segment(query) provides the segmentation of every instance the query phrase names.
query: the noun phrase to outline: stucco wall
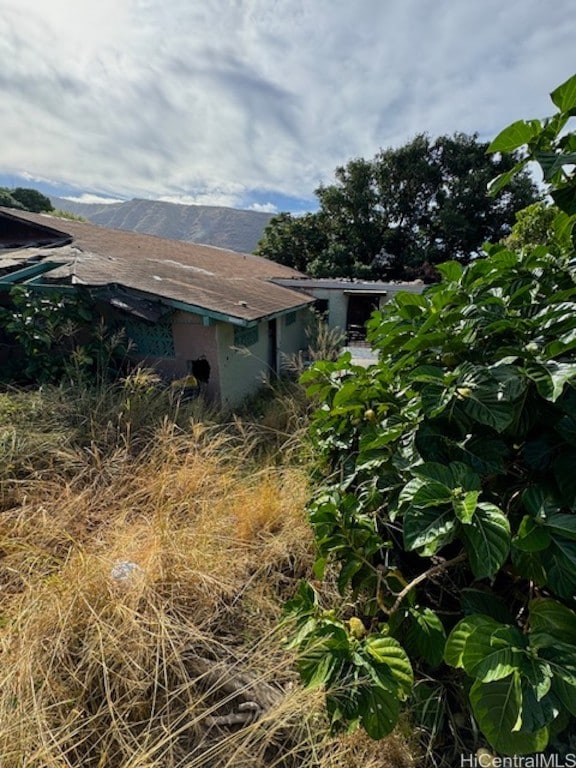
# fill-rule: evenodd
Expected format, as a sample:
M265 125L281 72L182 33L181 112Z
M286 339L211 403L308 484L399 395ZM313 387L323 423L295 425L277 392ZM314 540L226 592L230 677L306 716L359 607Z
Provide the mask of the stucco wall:
M280 371L285 365L286 361L286 357L297 353L298 351L307 349L309 342L306 332L307 326L313 322L313 315L309 309L302 309L295 313L295 322L289 324L287 321L290 315L285 315L277 320L278 337L279 363Z
M220 362L218 352L217 325L204 326L202 316L179 311L174 314L172 324L175 354L174 373L176 377L181 377L190 372L190 362L205 357L210 366L210 377L205 392L208 398L217 400L220 395Z
M259 389L271 372L270 366L269 321L264 321L258 325L258 339L256 343L241 349L235 348L233 326L223 323L217 323L221 396L222 404L226 406L235 405ZM295 353L307 346L306 327L309 317L309 309L296 311L295 323L286 325L286 315L276 319L277 358L277 370L281 369L283 355Z
M242 349L234 347L234 327L226 323L220 323L216 325L218 344L218 354L220 377L220 393L222 405L227 406L238 404L247 396L254 393L263 383L269 371L268 360L269 349L268 336L268 321L258 324L258 342Z

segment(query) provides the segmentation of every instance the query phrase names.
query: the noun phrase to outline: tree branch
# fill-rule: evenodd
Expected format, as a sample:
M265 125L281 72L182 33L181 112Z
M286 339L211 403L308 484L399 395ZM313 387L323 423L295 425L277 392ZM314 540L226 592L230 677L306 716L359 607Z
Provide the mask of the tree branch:
M397 611L406 595L416 586L427 579L452 567L464 561L467 557L466 553L462 553L450 560L446 560L433 566L416 577L399 592L393 605L388 612L389 617Z

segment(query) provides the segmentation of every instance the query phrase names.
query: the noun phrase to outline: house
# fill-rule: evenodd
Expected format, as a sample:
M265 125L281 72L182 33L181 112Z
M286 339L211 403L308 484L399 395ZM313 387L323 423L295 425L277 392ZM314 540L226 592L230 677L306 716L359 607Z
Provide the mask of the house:
M134 346L134 358L158 369L168 381L193 375L203 384L209 399L232 406L257 389L266 375L279 373L283 356L298 352L307 345L306 330L314 297L280 281L305 278L300 272L262 258L209 246L159 238L127 231L106 229L92 224L0 208L0 295L20 283L35 291L76 292L81 286L94 299L101 314L113 326L124 327Z
M421 293L425 286L421 281L407 282L387 282L338 279L311 278L297 275L275 278L273 282L283 287L304 292L314 299L314 306L317 311L324 315L330 328L339 328L345 333L347 343L356 343L365 339L366 331L365 326L373 311L380 309L398 292Z

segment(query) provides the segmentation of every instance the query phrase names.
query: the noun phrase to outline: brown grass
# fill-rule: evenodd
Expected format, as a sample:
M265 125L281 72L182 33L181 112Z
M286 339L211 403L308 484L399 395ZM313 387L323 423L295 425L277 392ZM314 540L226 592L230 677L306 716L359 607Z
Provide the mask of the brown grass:
M41 468L25 467L20 458L18 483L5 479L5 509L0 515L0 765L4 768L130 768L319 766L337 768L359 765L403 768L411 764L402 736L388 740L385 748L359 736L334 741L326 735L319 692L302 691L293 670L293 658L284 650L277 629L283 600L292 594L299 579L308 576L313 557L310 533L304 510L308 489L305 469L279 461L254 463L253 445L243 446L238 434L192 422L186 431L165 420L134 451L134 437L100 444L95 440L56 439L56 448L44 454ZM254 721L236 725L222 721L268 696L272 697ZM113 577L119 562L136 565L125 579Z

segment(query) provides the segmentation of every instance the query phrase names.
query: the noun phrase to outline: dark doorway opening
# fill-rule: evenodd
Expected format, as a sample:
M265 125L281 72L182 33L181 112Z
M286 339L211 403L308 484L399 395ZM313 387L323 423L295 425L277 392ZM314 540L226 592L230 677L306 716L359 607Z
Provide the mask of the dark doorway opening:
M372 295L354 295L352 294L348 296L347 318L346 329L348 342L359 341L364 341L366 337L366 324L370 317L373 311L377 310L379 306L379 297Z

